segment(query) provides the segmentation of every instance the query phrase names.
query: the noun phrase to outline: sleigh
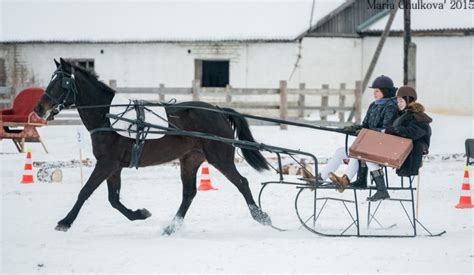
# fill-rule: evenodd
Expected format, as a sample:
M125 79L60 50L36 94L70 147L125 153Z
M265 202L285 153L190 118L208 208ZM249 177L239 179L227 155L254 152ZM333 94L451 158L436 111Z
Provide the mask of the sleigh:
M390 156L380 158L379 164L383 165L387 189L393 196L389 199L372 202L365 202L365 197L371 197L376 190L373 178L367 188L361 188L347 187L343 194L336 192L340 187L331 182L322 182L313 177L287 180L281 171L279 180L263 182L259 193L258 204L266 211L273 206L267 202L272 200L269 195L264 196L272 188L284 186L294 186L297 190L294 201L294 205L297 217L304 228L318 235L329 237L387 237L394 238L418 236L420 227L431 237L443 235L446 231L433 233L419 221L417 214L416 193L418 187L414 184L416 176L401 177L390 175L388 169L403 164L396 160L390 161ZM315 176L318 172L318 162L314 161L315 169ZM279 163L281 163L280 153L277 152ZM347 147L348 135L346 135L346 151ZM284 228L274 224L282 230ZM388 159L389 163L385 163Z
M45 151L48 152L46 147L42 140L37 128L47 125L47 121L40 118L32 111L43 94L44 90L40 88L29 88L20 92L13 101L13 107L10 109L0 110L0 139L11 139L19 152L24 152L26 142L37 142L41 143Z
M149 123L112 114L106 115L113 119L126 122L132 125L141 125L142 129L146 129L146 134L156 134L175 135L213 140L229 144L235 147L269 152L274 154L276 163L272 168L277 172L279 179L271 181L263 182L258 197L258 205L266 212L273 206L264 202L264 194L274 186L285 186L295 190L294 204L297 218L304 228L318 235L329 237L412 237L418 236L420 226L430 236L441 236L446 232L433 233L418 220L415 209L416 208L415 193L417 189L414 184L415 176L405 177L399 177L389 180L388 166L385 166L385 179L388 191L397 195L387 200L375 202L368 202L365 210L361 206L362 193L370 195L376 190L373 180L370 186L363 189L348 187L344 196L337 194L338 186L330 182L321 182L312 177L304 177L287 179L284 172L285 168L281 161L284 157L293 161L307 175L318 175L319 164L316 156L308 152L258 143L224 138L222 137L200 132L184 131L177 129ZM405 222L400 225L394 223L387 225L381 220L384 218L392 223L395 215L392 211L389 216L381 214L388 204L399 206L402 220L405 216ZM284 122L298 126L314 128L322 130L340 131L336 129L321 129L321 127L298 123L278 120L278 122ZM307 165L297 159L301 157L310 159L314 166L314 170L310 171ZM339 206L339 213L330 213L329 207L332 203ZM326 227L326 218L337 221L333 227ZM251 116L254 119L276 122L275 119ZM271 226L280 231L287 230L276 223ZM125 131L124 129L99 129L99 131ZM143 135L136 126L132 131L139 136ZM212 110L208 110L233 115L242 115L229 113L222 110ZM365 217L366 221L366 229L361 225ZM392 184L389 182L397 182L397 178L400 183ZM349 135L346 135L346 147L347 143ZM365 216L361 214L366 210Z

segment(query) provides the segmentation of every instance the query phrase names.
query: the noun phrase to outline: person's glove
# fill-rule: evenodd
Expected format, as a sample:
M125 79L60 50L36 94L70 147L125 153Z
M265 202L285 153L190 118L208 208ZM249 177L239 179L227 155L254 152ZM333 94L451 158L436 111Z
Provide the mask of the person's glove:
M359 133L362 128L362 126L360 125L349 125L351 126L347 126L343 128L344 131L349 134L353 134L357 135L359 130Z
M388 134L394 134L395 130L394 127L389 126L385 129L385 133Z

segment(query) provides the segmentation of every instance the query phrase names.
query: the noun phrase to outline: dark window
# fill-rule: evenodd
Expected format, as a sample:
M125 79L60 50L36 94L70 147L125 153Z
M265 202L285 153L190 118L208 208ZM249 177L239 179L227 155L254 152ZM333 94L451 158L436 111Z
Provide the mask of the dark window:
M77 65L84 68L88 70L94 71L94 59L66 59L73 64Z
M203 60L202 63L202 80L201 78L202 87L226 87L229 83L229 61L209 61Z

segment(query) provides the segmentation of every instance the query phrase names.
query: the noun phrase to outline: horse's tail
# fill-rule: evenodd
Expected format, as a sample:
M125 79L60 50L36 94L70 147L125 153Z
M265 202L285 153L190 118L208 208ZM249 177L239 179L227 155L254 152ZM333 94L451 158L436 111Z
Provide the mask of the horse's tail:
M222 108L225 112L235 113L235 115L226 114L227 119L229 120L233 127L236 133L239 140L246 141L255 142L251 132L247 121L241 114L230 108ZM258 149L251 149L241 148L242 152L245 159L252 167L258 171L267 170L269 169L268 165L265 159Z

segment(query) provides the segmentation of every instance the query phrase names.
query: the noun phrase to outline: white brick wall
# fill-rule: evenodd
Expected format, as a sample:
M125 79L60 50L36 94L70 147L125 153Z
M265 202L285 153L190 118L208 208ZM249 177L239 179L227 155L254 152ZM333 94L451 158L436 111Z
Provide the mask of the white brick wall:
M6 58L8 79L11 86L13 68L27 74L18 79L29 85L46 86L55 67L53 58L94 58L95 68L101 79L106 83L111 79L116 79L119 86L151 87L162 83L170 87L190 87L194 74L194 59L230 59L230 84L235 87L278 87L280 80L288 80L297 58L299 43L221 43L163 43L91 44L16 44L16 58L13 58L14 52L13 45L0 45L0 58ZM473 62L474 36L465 37L414 37L413 41L417 44L417 83L420 100L431 111L473 115ZM367 37L363 39L353 38L305 38L302 43L302 59L288 87L298 87L298 83L306 83L306 88L319 87L323 84L328 84L332 87L339 87L340 83L346 83L348 88L354 88L355 81L361 80L371 59L379 38L375 37ZM384 74L391 76L397 85L401 85L403 78L403 40L399 37L389 37L374 72L372 79L377 75ZM372 100L371 90L366 90L363 102L365 108ZM17 65L11 64L16 59Z

